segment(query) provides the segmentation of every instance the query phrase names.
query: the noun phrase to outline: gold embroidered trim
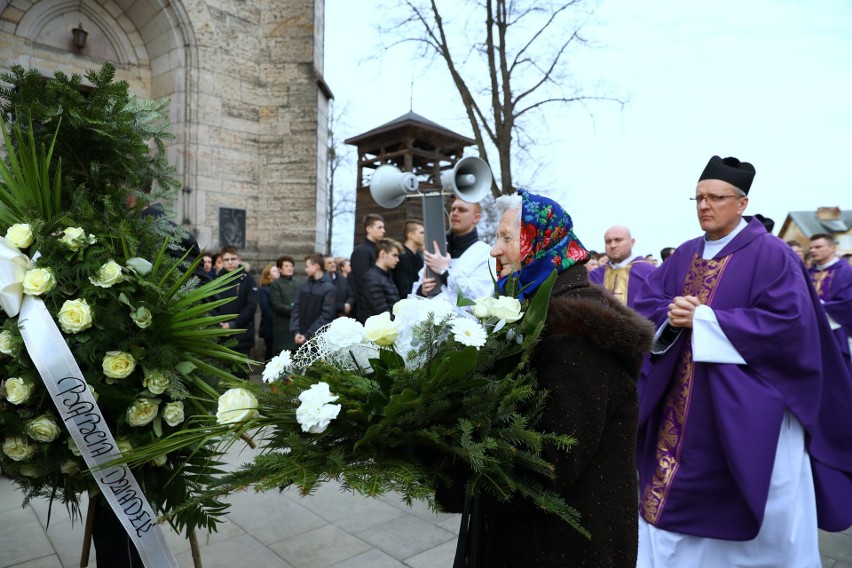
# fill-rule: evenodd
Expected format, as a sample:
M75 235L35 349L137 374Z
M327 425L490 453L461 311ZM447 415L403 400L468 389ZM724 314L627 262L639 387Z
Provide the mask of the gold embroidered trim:
M657 437L656 452L656 466L654 474L644 489L640 501L640 512L645 520L652 524L657 524L663 510L679 466L690 405L692 400L692 389L695 369L690 341L685 341L679 359L676 376L672 386L666 396ZM718 260L705 260L695 254L683 283L682 294L695 296L704 304L709 306L714 298L720 280L731 257L731 254Z

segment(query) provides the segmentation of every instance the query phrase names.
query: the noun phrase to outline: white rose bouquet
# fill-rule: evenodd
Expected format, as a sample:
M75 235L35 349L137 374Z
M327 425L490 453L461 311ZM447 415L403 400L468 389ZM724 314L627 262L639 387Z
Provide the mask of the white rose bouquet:
M350 318L335 319L294 354L285 351L270 361L262 375L269 386L237 384L218 399L217 417L198 415L186 419L196 427L179 431L145 448L135 448L130 463L148 460L169 448L194 446L200 440L218 436L228 443L238 434L257 431L263 451L253 462L209 485L209 496L251 486L263 491L294 484L306 495L322 480L337 479L346 487L369 496L395 489L405 497L433 499L435 490L463 477L468 493L487 492L505 499L522 494L581 530L576 515L565 503L544 489L554 470L541 453L546 445L565 452L573 443L573 439L535 429L546 395L536 388L528 357L543 327L555 273L529 301L502 296L474 301L461 299L457 307L442 299L403 299L389 312L369 318L363 326Z
M189 236L164 219L141 215L146 196L137 190L153 183L155 196L168 202L178 189L161 142L168 134L162 104L138 101L129 95L126 84L113 82L111 65L87 76L94 89L91 98L65 98L59 108L51 88L74 93L73 83L81 78L55 77L46 86L39 72L16 68L1 80L16 87L0 94L0 125L5 143L0 162L0 262L4 303L17 293L17 302L42 302L77 364L111 433L125 451L144 446L186 427L186 414L214 413L221 380L234 380L230 366L247 362L219 341L231 333L218 325L229 318L215 315L218 293L231 285L228 277L208 282L195 277L196 255L178 243ZM59 499L75 511L81 493L97 487L80 451L69 434L30 352L34 347L23 342L18 312L3 304L0 323L0 469L22 488L25 499L43 497ZM187 504L214 469L205 469L217 455L212 444L201 444L196 451L177 448L150 459L133 472L158 512ZM183 507L175 519L178 528L213 527L222 511L214 500ZM68 155L83 146L87 153ZM6 123L4 117L14 115L16 122ZM134 194L139 204L130 206Z

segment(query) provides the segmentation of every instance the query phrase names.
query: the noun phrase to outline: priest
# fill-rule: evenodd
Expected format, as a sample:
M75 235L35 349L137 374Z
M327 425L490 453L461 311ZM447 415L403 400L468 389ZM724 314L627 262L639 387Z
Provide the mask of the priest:
M818 233L810 237L810 252L814 262L809 270L814 286L826 312L836 341L848 365L852 368L852 358L850 358L850 346L852 346L852 266L836 256L836 242L830 234Z
M628 307L633 308L638 291L644 283L648 275L655 270L655 265L641 256L633 256L633 248L635 244L635 240L626 226L616 225L608 229L604 235L606 255L608 262L593 270L589 275L590 281L601 285L612 293L615 298Z
M658 327L655 345L640 378L637 462L640 476L639 567L748 566L779 567L820 565L817 527L832 531L846 530L852 521L852 380L832 337L828 322L803 264L784 242L770 235L758 219L743 216L756 169L749 163L713 155L701 175L693 198L704 235L681 245L660 268L651 273L636 299L635 308Z

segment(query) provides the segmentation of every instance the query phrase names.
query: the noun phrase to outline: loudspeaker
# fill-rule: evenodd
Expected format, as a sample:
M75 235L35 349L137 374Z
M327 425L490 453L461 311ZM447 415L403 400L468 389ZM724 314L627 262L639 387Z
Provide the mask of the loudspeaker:
M419 187L419 182L413 173L405 173L393 165L383 165L377 168L371 179L370 186L370 191L374 201L384 208L395 208L403 202L407 194L416 192Z
M476 203L484 199L490 190L492 179L492 173L487 163L483 160L474 156L467 156L458 161L452 170L446 171L441 174L441 180L442 188L451 190L459 199L469 203Z

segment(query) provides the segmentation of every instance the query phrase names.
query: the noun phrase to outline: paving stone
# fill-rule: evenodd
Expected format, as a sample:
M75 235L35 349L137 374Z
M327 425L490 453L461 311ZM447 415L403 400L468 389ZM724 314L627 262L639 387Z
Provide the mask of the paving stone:
M414 515L407 515L359 533L356 536L389 554L399 560L404 560L448 541L455 541L456 535L442 529Z
M333 565L331 568L405 568L408 566L377 549L371 549L369 551Z
M820 553L825 557L847 563L852 563L852 536L844 533L836 533L820 531L819 538Z
M285 568L294 568L260 542L248 535L243 535L227 540L214 543L208 546L201 547L201 560L204 568L231 568L240 567ZM191 552L187 551L175 557L182 568L193 568Z
M5 568L28 561L39 559L55 554L55 552L32 509L23 509L17 508L0 512L0 543L2 543L2 555L0 555L0 568Z
M403 516L405 512L376 498L367 497L347 491L342 491L338 483L325 483L316 492L303 498L296 493L288 493L287 497L322 517L347 532L354 534L396 518Z
M299 504L275 492L259 493L249 491L236 493L227 498L233 505L230 511L229 519L249 534L266 545L319 528L328 524L326 520Z
M335 526L328 525L317 529L270 545L271 549L295 568L324 568L351 558L372 548L368 544Z
M454 560L456 547L456 541L455 539L425 551L406 560L406 564L414 568L444 568L452 566Z
M14 565L14 568L63 568L63 566L59 559L56 555L52 555Z

